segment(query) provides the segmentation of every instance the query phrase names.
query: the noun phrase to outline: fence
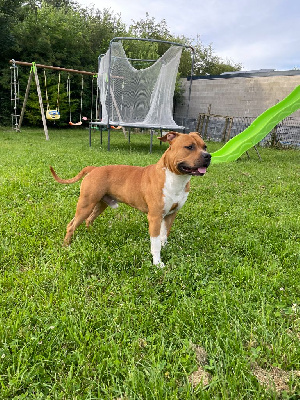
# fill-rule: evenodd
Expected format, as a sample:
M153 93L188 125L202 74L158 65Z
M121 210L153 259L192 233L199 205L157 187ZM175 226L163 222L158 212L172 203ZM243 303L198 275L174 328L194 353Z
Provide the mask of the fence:
M246 129L255 119L254 117L241 117L225 116L207 113L200 113L196 125L196 131L200 133L206 140L219 141L226 142ZM270 145L274 146L278 145L284 147L293 147L300 148L300 119L289 116L280 122L260 143L261 145L266 146Z

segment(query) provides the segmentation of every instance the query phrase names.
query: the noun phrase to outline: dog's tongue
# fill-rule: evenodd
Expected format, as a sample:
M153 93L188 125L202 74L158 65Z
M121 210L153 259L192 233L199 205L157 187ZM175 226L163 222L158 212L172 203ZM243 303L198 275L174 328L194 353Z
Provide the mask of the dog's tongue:
M198 172L202 174L205 174L206 172L206 168L204 167L200 167L199 169L198 167Z

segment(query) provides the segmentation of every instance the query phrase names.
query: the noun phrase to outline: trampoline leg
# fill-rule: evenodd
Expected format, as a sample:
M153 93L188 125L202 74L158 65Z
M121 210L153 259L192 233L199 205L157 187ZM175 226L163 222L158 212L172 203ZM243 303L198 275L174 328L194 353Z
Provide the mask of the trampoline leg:
M91 122L89 125L89 147L91 147Z
M108 126L108 148L107 148L109 152L110 150L110 126Z
M103 135L102 125L100 128L100 142L101 146L103 142L103 137L102 133Z
M150 130L150 153L152 153L152 149L153 139L154 130L152 127Z

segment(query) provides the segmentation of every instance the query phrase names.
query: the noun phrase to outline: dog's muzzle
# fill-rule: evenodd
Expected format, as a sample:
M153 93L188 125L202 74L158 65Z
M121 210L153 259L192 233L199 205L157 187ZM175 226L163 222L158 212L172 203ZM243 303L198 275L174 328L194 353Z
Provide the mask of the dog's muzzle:
M197 164L197 165L192 167L186 164L184 161L179 163L177 167L178 167L178 169L181 173L190 175L195 176L203 176L206 172L207 168L210 164L211 160L211 154L207 152L203 152L205 153L202 153L201 158Z

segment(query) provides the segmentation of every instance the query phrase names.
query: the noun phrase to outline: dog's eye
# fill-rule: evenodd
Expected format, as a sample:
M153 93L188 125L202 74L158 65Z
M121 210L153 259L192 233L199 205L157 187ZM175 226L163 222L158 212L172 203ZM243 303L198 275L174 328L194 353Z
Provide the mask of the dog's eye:
M194 149L194 145L192 144L184 147L189 150L193 150Z

